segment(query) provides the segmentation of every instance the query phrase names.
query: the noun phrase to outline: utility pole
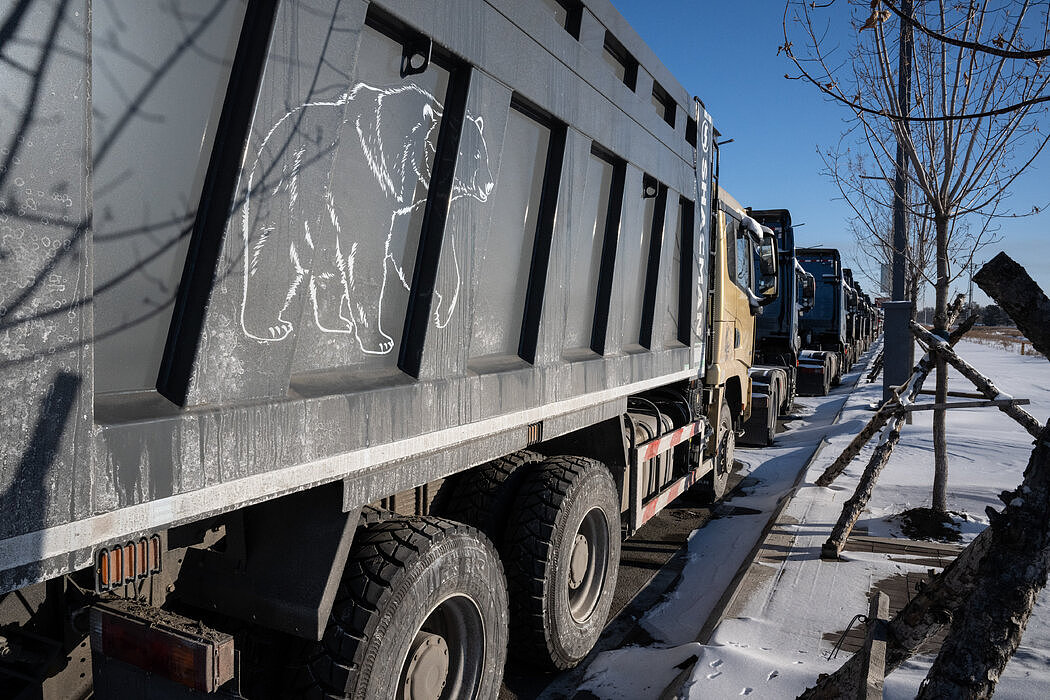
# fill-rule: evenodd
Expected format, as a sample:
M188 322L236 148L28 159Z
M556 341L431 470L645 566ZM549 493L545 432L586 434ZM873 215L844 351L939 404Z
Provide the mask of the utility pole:
M909 129L908 121L901 121L897 128L896 172L894 184L892 274L891 302L884 305L885 314L884 385L884 402L892 395L893 387L904 383L907 379L914 361L914 344L908 327L915 300L907 300L906 279L908 238L907 233L907 217L908 185L907 178L908 162L905 149L905 137ZM911 24L901 19L898 76L898 90L897 113L905 117L910 111L910 92L914 41ZM901 13L910 19L913 9L912 0L901 0Z

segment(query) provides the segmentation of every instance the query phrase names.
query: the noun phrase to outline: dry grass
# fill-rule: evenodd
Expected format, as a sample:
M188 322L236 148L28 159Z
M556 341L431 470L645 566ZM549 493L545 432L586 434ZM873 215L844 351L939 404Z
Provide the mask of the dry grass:
M1035 355L1039 354L1025 337L1021 331L1014 327L992 326L976 326L967 334L966 338L983 344L999 346L1013 353L1028 355Z

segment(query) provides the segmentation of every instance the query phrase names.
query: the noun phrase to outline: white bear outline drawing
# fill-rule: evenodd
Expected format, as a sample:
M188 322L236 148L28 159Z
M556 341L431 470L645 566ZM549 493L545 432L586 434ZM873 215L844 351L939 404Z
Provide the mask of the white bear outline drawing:
M321 332L353 335L362 353L378 355L391 353L395 341L382 327L383 301L394 276L407 291L411 285L391 249L391 237L398 221L426 204L426 197L416 197L417 185L429 189L437 133L443 108L433 95L413 84L382 88L359 83L332 102L308 102L286 113L271 127L256 150L241 207L244 273L240 321L244 335L263 344L286 340L295 329L288 312L297 296L307 291L315 325ZM468 197L485 203L494 189L482 117L466 114L464 121L451 200ZM461 281L454 232L446 231L447 277L435 291L431 317L438 328L446 327L457 305ZM358 211L347 205L348 194L333 181L347 161L344 149L359 149L352 156L366 163L375 196L357 193ZM384 112L409 109L421 118L405 133L384 133ZM360 265L382 265L378 291L364 292L357 285ZM361 209L390 218L385 232L358 229ZM334 133L309 128L313 117L335 124ZM353 180L355 188L364 190L363 176ZM279 204L287 202L287 212L278 212ZM274 288L284 293L276 302ZM327 162L328 168L318 167L318 161Z

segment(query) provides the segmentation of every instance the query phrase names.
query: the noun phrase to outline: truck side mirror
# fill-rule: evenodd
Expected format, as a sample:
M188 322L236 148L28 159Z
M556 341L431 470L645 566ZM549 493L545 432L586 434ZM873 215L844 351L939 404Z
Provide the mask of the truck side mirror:
M814 306L815 302L816 286L816 282L815 278L812 274L806 273L802 283L802 297L801 304L803 312L811 310Z
M777 263L778 253L776 239L772 232L767 232L759 243L758 247L760 275L758 287L758 295L761 299L760 305L764 306L776 300L779 294L778 284L779 280Z

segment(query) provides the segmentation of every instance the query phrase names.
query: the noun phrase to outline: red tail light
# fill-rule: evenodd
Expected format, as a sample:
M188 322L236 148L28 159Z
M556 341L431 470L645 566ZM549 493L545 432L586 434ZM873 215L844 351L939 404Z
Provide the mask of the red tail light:
M206 627L193 620L131 600L120 599L97 604L91 608L91 643L93 652L134 665L144 670L205 693L212 692L235 676L235 648L232 636Z

